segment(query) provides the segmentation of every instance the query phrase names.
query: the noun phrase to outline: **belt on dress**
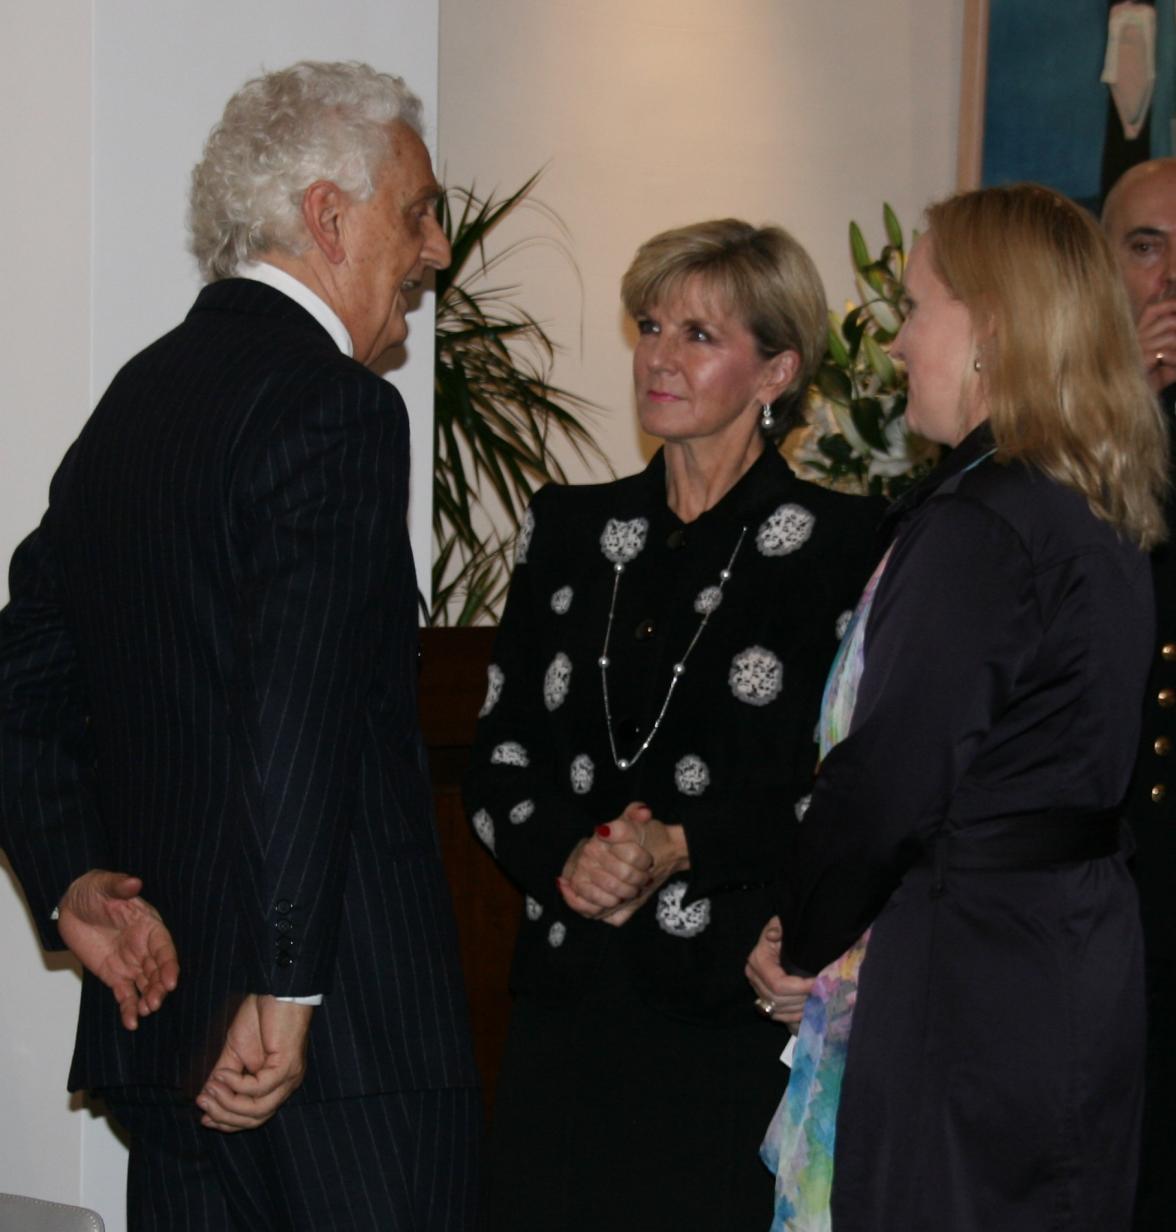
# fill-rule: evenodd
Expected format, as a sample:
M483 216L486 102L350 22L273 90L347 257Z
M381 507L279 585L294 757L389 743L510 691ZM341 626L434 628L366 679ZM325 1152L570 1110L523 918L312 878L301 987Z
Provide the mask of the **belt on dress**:
M1033 871L1064 863L1094 860L1113 855L1131 843L1124 841L1124 826L1118 809L1100 811L1052 810L999 817L955 830L941 830L927 842L917 865L934 869L932 893L941 893L946 871Z

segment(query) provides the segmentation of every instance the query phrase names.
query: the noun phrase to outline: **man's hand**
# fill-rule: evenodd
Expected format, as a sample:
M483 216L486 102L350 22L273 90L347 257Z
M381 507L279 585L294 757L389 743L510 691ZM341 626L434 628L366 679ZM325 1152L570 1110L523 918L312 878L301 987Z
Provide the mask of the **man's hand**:
M1176 299L1163 299L1144 305L1136 324L1140 349L1148 380L1153 392L1158 393L1176 380Z
M224 1047L196 1102L204 1114L201 1121L205 1127L227 1133L258 1127L270 1118L300 1085L304 1076L308 1032L315 1007L279 1001L271 996L247 995L229 1027Z
M93 869L73 881L58 905L58 930L64 942L84 966L110 988L119 1006L121 1021L127 1030L136 1030L140 1019L159 1009L168 993L177 987L180 966L173 938L157 911L139 895L143 882L133 875Z

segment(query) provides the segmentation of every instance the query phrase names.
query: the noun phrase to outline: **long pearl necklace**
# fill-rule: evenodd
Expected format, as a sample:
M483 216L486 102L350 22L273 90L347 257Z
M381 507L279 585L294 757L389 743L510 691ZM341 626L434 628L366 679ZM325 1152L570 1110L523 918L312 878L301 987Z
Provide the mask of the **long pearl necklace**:
M614 562L614 582L603 646L598 662L601 672L604 713L612 758L617 768L623 772L633 767L651 744L659 729L678 684L686 669L686 663L707 625L711 616L720 604L724 587L732 575L732 568L746 536L747 525L741 528L738 539L725 567L719 573L717 596L705 606L697 628L680 659L674 663L667 692L651 728L631 758L620 757L617 752L608 688L609 650L620 581L626 567L623 561Z

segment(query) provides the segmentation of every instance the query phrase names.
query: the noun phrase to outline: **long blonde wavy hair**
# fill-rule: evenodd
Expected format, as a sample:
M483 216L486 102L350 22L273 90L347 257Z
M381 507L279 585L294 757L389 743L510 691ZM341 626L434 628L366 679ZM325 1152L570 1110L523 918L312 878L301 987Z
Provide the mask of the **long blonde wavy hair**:
M1084 495L1094 513L1146 550L1166 537L1162 503L1168 480L1167 427L1145 378L1127 298L1113 254L1095 220L1073 202L1040 185L1020 184L959 194L932 206L927 213L935 267L952 294L965 304L983 344L983 388L999 461L1021 459Z

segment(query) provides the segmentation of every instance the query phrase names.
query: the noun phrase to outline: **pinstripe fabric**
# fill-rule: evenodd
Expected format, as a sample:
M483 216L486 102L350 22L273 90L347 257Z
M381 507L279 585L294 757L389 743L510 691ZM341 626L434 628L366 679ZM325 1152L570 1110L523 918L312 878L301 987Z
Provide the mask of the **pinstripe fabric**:
M473 1090L413 1092L346 1099L287 1109L256 1132L227 1137L201 1131L190 1106L169 1100L160 1091L103 1091L111 1111L132 1136L128 1186L129 1232L288 1232L291 1228L395 1232L468 1232L476 1216L476 1144L481 1122L480 1098Z
M0 835L49 946L59 946L48 914L70 879L92 866L137 873L176 937L182 964L180 988L134 1035L121 1030L108 990L86 980L70 1088L151 1085L191 1089L204 1078L240 996L248 992L327 995L314 1017L303 1101L399 1090L471 1086L475 1084L450 908L433 825L424 753L416 722L416 594L405 521L408 471L407 419L397 391L340 353L310 316L280 293L256 283L231 280L205 288L184 323L136 357L117 376L53 479L48 513L13 557L10 606L0 615Z

